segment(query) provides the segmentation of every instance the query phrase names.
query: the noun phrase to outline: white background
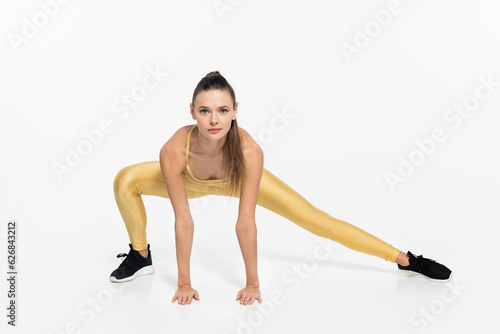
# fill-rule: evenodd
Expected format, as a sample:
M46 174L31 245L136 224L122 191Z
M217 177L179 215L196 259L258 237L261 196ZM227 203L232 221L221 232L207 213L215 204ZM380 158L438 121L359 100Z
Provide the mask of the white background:
M7 271L6 225L9 218L18 220L18 327L6 325L7 281L0 279L2 332L23 333L134 333L138 332L235 333L317 332L322 333L479 333L496 327L498 298L496 254L500 171L498 155L500 88L500 25L497 1L401 1L382 27L372 13L387 13L390 1L228 1L69 1L64 4L44 0L7 2L0 4L1 49L0 53L1 171L1 269ZM171 302L177 283L172 207L168 199L143 195L148 217L148 239L157 273L120 286L109 283L109 275L120 263L115 254L128 251L128 236L114 199L112 185L116 173L126 165L158 159L159 149L179 127L194 123L189 114L189 103L197 82L212 70L219 70L234 87L239 107L238 122L265 148L265 167L323 211L365 229L402 250L434 258L455 271L451 285L398 276L396 265L334 244L331 256L312 265L319 238L280 216L258 206L257 213L260 287L265 304L242 306L234 299L245 283L245 272L234 229L238 202L210 195L205 203L191 200L196 227L191 263L193 287L199 291L201 300L186 306ZM414 141L427 139L439 127L447 136L392 190L384 174L397 171L401 157L407 158L419 148ZM68 152L87 140L83 133L97 128L107 118L114 126L71 171L58 178L53 163L65 164ZM169 74L121 120L115 110L123 95L139 89L149 67ZM473 98L482 76L498 84L455 129L443 117L448 109ZM277 112L293 115L268 137ZM35 22L39 26L19 46L11 41L30 31L26 26ZM346 57L340 46L358 43L358 52ZM294 265L310 274L300 277L290 273ZM360 30L372 29L363 47ZM51 3L52 16L44 14L43 3ZM293 276L300 284L299 288L283 278ZM282 303L273 302L272 295L281 292ZM226 4L226 11L216 10L215 4Z

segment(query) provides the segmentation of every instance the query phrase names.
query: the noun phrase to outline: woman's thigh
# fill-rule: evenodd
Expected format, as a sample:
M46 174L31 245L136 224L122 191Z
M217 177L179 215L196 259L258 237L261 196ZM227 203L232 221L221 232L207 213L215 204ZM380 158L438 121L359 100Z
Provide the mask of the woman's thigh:
M261 180L257 204L295 222L305 220L303 219L313 211L318 210L302 196L289 186L273 174L264 168Z
M135 196L146 195L157 196L165 198L169 198L167 187L162 173L159 161L148 161L127 166L121 169L116 176L114 182L114 187L115 193L124 192ZM187 198L198 198L207 195L206 191L197 191L201 186L193 187L188 184L186 188L186 192ZM184 178L184 182L191 182L186 178Z
M358 229L353 226L343 221L333 217L314 206L302 196L270 172L264 169L259 192L258 205L270 210L278 214L314 234L320 236L336 240L348 229Z
M148 161L127 166L121 169L117 174L114 180L114 187L115 193L124 192L134 195L151 195L169 198L167 188L160 169L159 161Z

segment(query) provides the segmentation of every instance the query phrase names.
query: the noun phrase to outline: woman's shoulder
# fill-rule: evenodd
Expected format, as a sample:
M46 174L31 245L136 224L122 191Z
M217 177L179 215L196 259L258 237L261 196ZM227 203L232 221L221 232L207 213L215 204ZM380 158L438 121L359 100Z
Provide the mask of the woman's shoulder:
M244 129L240 127L239 128L240 136L243 155L247 155L262 154L262 149L259 145L248 132Z
M187 137L190 130L196 124L189 124L179 128L173 135L172 138L174 138L182 142L186 142L187 141Z
M163 146L164 149L169 148L176 151L182 150L185 146L187 142L187 136L189 132L189 130L193 127L192 123L191 125L186 125L181 127L177 129L171 137L167 141Z

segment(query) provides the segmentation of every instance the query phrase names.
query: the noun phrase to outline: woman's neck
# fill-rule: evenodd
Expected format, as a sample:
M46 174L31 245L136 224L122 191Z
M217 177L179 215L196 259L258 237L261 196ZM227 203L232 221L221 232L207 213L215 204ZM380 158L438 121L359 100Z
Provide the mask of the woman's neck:
M221 139L216 141L212 141L208 140L202 136L199 132L198 126L195 130L196 144L198 147L198 151L203 155L210 157L214 157L222 154L224 145L227 137L227 135Z

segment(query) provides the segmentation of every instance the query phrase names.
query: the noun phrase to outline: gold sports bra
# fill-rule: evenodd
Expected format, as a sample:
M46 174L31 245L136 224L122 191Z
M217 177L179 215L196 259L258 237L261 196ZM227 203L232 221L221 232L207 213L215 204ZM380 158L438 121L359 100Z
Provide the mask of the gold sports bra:
M206 180L202 179L198 179L193 173L189 165L188 160L189 150L190 140L191 134L193 130L197 125L196 123L189 131L187 138L186 153L186 167L185 174L192 180L196 182L205 183L222 183L226 182L226 178L220 179L210 179Z

